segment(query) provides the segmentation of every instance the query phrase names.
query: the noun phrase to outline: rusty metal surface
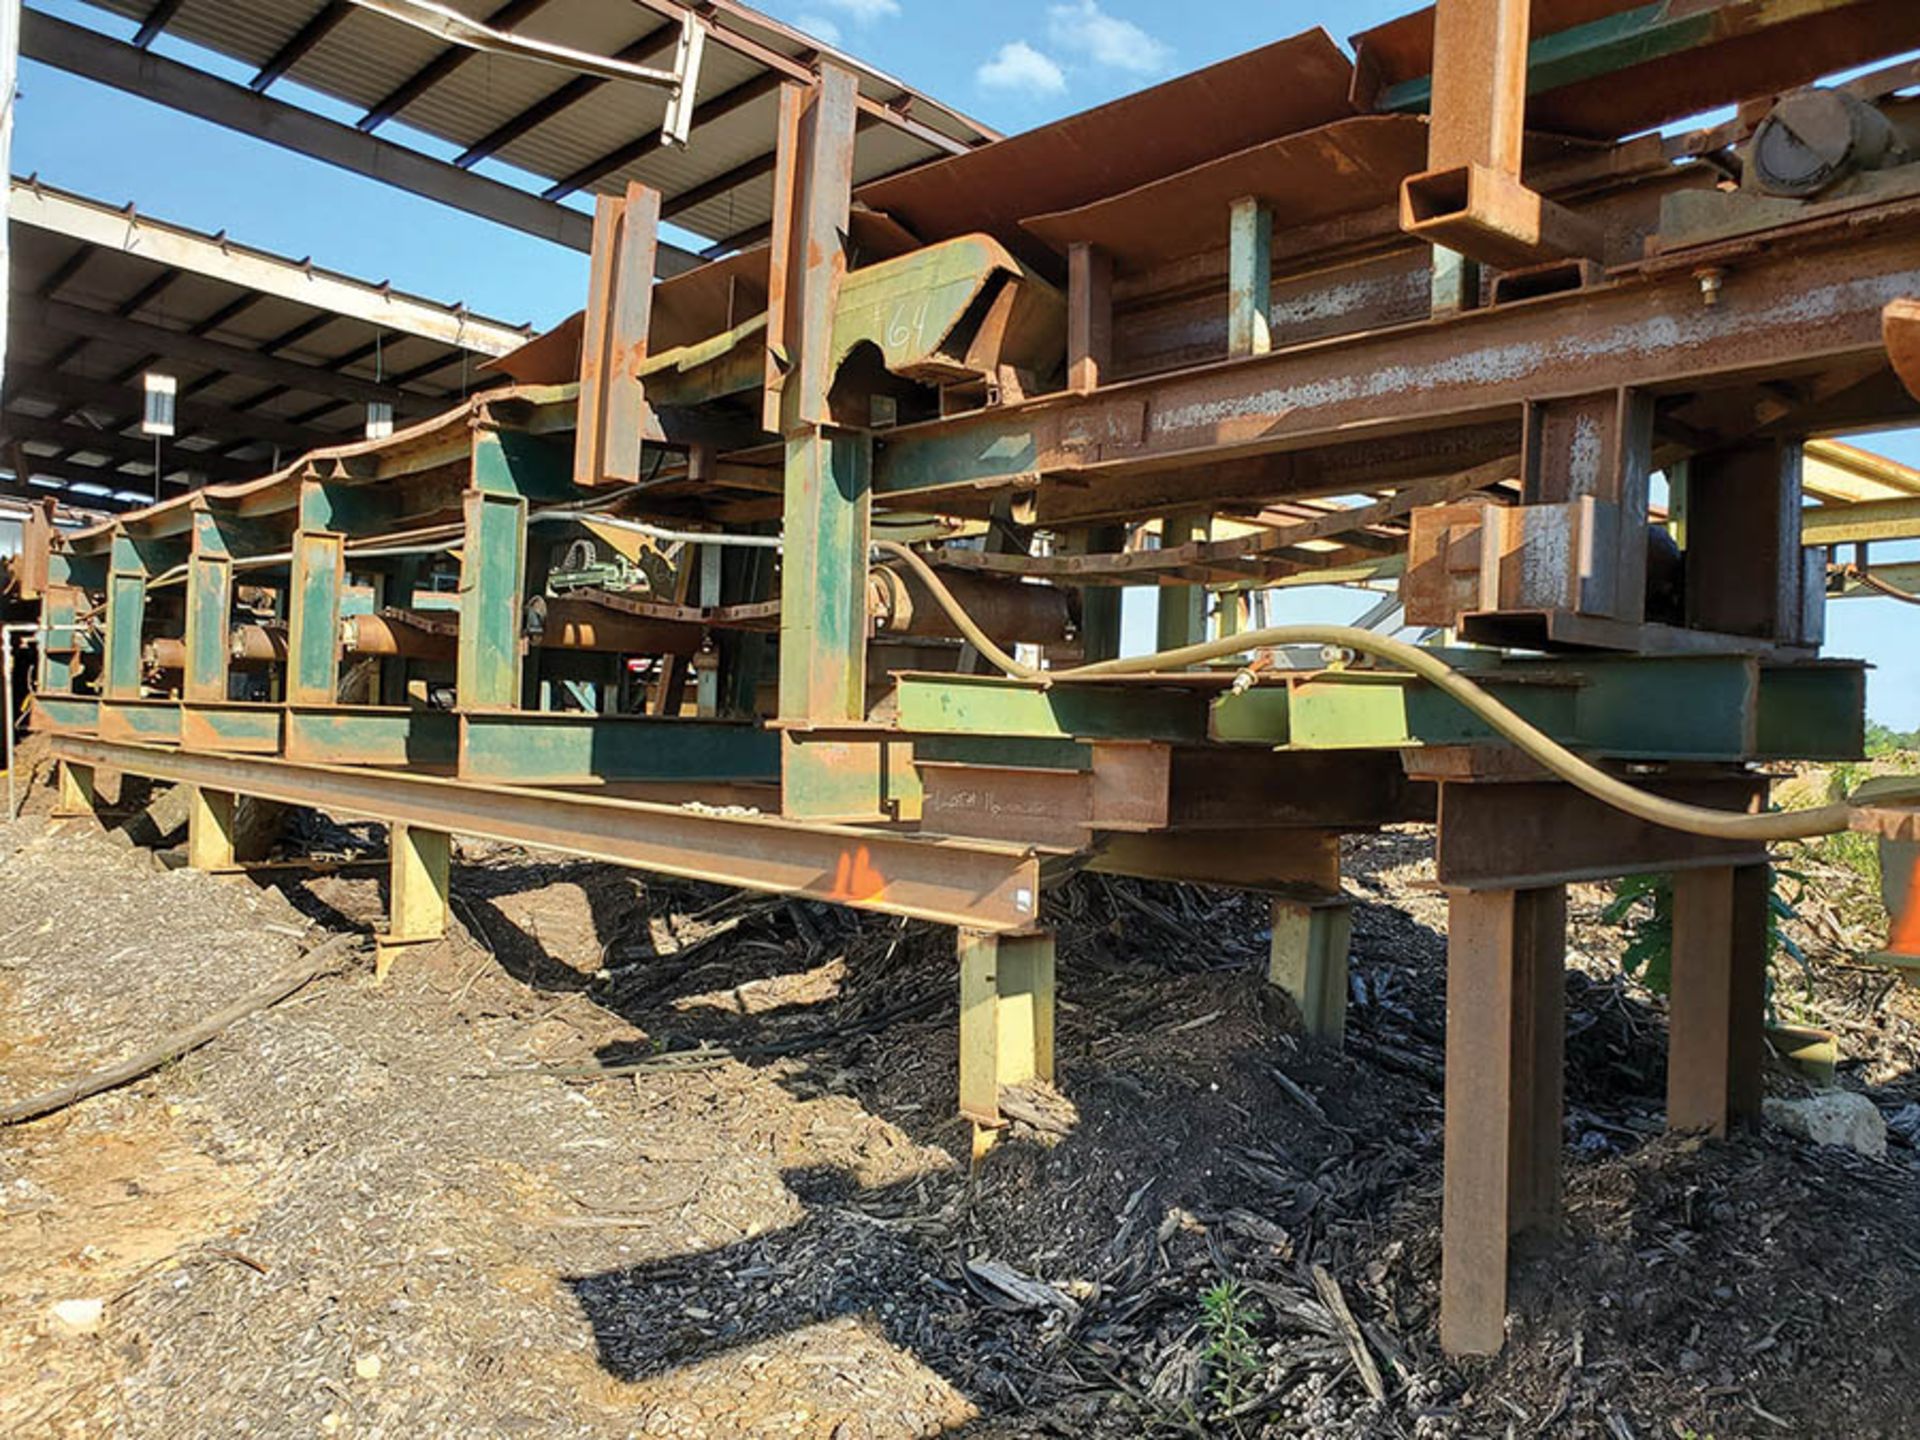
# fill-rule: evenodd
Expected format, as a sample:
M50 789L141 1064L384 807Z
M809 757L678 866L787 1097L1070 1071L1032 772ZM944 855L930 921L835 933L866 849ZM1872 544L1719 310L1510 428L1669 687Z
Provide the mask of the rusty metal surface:
M1226 208L1235 198L1250 196L1271 204L1278 222L1290 226L1307 225L1393 202L1404 174L1425 164L1428 126L1408 116L1368 116L1344 119L1306 131L1286 135L1073 208L1032 215L1020 221L1024 229L1063 253L1072 242L1088 242L1107 252L1122 269L1134 270L1226 244Z
M1315 127L1349 115L1350 64L1328 34L1316 29L969 153L862 186L855 194L858 201L890 214L927 242L979 230L991 234L1032 264L1053 265L1052 256L1019 226L1022 218L1082 205L1285 134Z
M1503 890L1618 877L1633 873L1766 862L1766 849L1748 843L1710 840L1651 825L1557 782L1441 783L1435 872L1440 885L1464 889ZM1738 775L1716 779L1665 779L1636 776L1634 782L1659 795L1741 814L1764 808L1768 782L1763 775Z
M980 929L1015 931L1033 925L1039 901L1039 865L1031 849L982 841L958 842L757 816L720 815L644 802L607 800L594 795L457 781L415 773L349 768L248 757L189 754L170 749L57 735L50 744L55 758L351 815L579 855L675 876L789 894Z

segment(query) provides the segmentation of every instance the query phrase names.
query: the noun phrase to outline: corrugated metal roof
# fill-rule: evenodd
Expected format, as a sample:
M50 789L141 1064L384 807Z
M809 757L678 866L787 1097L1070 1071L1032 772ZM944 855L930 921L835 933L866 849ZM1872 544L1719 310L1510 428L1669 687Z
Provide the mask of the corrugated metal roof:
M366 111L362 128L405 125L462 148L466 165L492 158L560 186L581 170L658 135L666 113L667 91L641 83L597 82L530 58L471 52L413 95L391 118L375 112L448 50L442 40L347 0L91 0L99 8L255 67L256 87L301 85ZM733 0L705 0L695 11L710 31L695 96L705 106L771 75L799 76L827 57L856 71L865 112L856 152L856 175L867 180L996 138L994 131L877 71ZM769 94L712 118L697 115L685 147L652 144L645 153L592 178L581 189L615 194L634 179L658 189L675 224L720 242L766 221L771 208L771 168L745 172L719 195L713 184L772 151L778 102ZM670 67L684 7L673 0L518 0L512 33L585 52ZM485 23L500 12L502 0L449 0L460 12ZM691 193L694 201L676 210L675 199ZM289 59L278 75L261 70Z
M491 381L481 363L532 333L530 327L510 325L198 232L27 181L15 180L11 227L11 298L5 394L0 414L0 470L86 487L153 495L154 440L139 434L144 373L168 373L178 382L179 432L158 447L166 488L249 478L272 468L279 457L363 435L368 400L385 395L401 418L438 413Z

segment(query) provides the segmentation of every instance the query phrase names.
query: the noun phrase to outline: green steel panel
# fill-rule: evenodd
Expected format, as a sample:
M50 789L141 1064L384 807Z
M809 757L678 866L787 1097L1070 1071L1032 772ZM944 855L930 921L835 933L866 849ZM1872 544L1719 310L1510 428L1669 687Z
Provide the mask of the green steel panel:
M1552 663L1553 670L1569 674L1580 683L1572 743L1616 756L1737 761L1753 754L1758 665L1751 657L1727 656L1621 657L1589 657Z
M856 432L824 430L800 434L786 443L779 694L779 716L784 720L828 725L865 719L867 595L872 439ZM782 747L783 814L807 818L878 818L884 800L883 755L877 746L790 735Z
M344 535L303 529L293 536L291 570L288 593L289 627L286 691L288 701L298 704L330 704L338 695L340 606L344 572Z
M1207 732L1207 695L1199 691L1132 685L1064 684L1046 688L1030 682L988 677L911 675L900 676L897 689L899 728L910 733L992 735L1063 739L1205 740Z
M146 598L146 577L144 573L115 571L107 578L106 653L102 684L103 694L116 698L134 698L138 696L142 670L142 648Z
M456 688L460 709L508 708L520 700L521 635L527 503L523 498L469 491L465 501L465 538L462 551Z
M544 501L570 501L587 495L572 483L570 449L547 439L512 431L487 431L475 435L471 480L472 488L492 495Z
M1826 756L1859 742L1859 672L1847 666L1783 669L1770 701L1753 658L1736 656L1608 657L1495 663L1482 653L1464 665L1495 697L1559 741L1578 748L1616 757L1736 761L1790 753ZM1320 749L1415 746L1483 742L1494 738L1492 730L1427 683L1399 672L1329 672L1214 700L1210 732L1215 740Z
M181 715L179 702L160 700L116 699L107 698L100 703L98 731L102 739L177 743L180 735Z
M1090 770L1092 765L1092 749L1075 740L997 735L989 736L957 735L916 735L913 740L914 761L979 764L1034 769Z
M704 781L773 781L779 778L778 735L749 722L713 721L664 717L517 712L461 716L461 778L529 784L595 779L614 781L673 780Z
M1858 760L1865 755L1865 666L1849 662L1787 666L1764 666L1760 668L1756 759Z
M232 562L224 553L197 553L188 561L185 633L185 670L183 692L189 700L224 700L228 693L232 575Z
M452 712L419 710L402 707L289 707L286 712L286 759L325 764L452 767L457 753L457 722Z
M185 748L256 753L278 753L281 746L282 709L278 705L236 702L209 704L188 702L183 709L180 738Z
M97 729L100 702L94 698L52 693L41 691L33 695L33 728L56 730L74 733L91 734Z

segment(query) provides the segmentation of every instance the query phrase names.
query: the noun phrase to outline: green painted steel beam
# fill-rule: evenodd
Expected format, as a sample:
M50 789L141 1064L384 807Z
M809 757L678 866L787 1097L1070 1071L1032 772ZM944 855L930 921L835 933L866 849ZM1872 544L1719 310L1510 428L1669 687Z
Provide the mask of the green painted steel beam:
M708 721L675 717L617 716L545 712L472 714L461 717L461 775L466 779L524 784L606 781L778 781L780 758L778 735L746 721Z
M455 763L458 739L456 718L451 712L380 706L335 706L287 707L284 752L288 760L315 764L451 768Z
M1858 753L1863 711L1862 669L1853 663L1765 667L1749 656L1617 657L1496 663L1476 660L1469 672L1500 701L1564 745L1618 758L1735 761L1781 758L1841 758ZM1494 742L1492 728L1424 681L1395 671L1321 672L1213 700L1211 734L1217 740L1298 749L1396 748Z
M1006 736L1056 740L1127 739L1199 743L1207 738L1207 695L1201 691L1137 685L1062 685L1046 688L1031 682L984 676L906 674L899 677L896 690L899 728L917 737L928 735Z
M1862 0L1739 0L1719 6L1676 6L1668 0L1652 3L1533 39L1528 52L1527 93L1533 96L1625 71L1637 65L1681 55L1825 11L1845 10ZM1426 113L1431 106L1432 76L1420 76L1390 86L1377 98L1377 109L1392 113Z

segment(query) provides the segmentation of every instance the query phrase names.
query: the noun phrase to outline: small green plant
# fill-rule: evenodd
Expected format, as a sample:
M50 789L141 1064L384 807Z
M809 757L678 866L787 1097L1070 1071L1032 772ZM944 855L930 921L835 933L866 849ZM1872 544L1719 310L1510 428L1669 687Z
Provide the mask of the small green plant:
M1219 1414L1229 1413L1253 1397L1262 1366L1261 1352L1250 1331L1256 1305L1237 1281L1226 1280L1208 1290L1202 1296L1202 1325L1208 1337L1204 1353L1210 1372L1208 1394Z
M1673 892L1669 874L1644 874L1624 877L1602 915L1603 922L1625 927L1629 938L1621 958L1623 971L1663 997L1670 993L1673 949ZM1801 872L1774 866L1769 872L1768 939L1769 996L1773 961L1785 954L1805 971L1811 970L1805 953L1782 927L1798 915L1793 902L1806 882Z

